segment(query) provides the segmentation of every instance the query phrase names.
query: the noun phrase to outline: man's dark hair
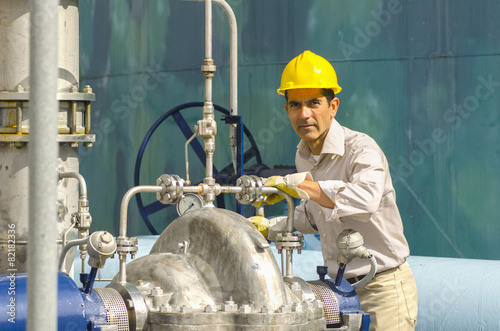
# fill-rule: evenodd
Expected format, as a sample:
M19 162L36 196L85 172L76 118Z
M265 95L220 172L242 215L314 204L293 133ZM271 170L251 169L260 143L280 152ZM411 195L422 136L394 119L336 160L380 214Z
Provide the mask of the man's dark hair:
M329 89L323 88L321 89L321 93L327 100L328 104L335 98L335 94L333 90L334 89ZM285 94L286 102L288 102L288 95L287 90L285 90Z

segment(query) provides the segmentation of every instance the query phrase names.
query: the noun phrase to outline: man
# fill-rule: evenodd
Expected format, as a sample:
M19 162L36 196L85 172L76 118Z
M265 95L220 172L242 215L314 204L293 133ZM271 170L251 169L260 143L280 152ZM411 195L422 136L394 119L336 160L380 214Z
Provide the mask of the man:
M305 197L295 211L295 229L303 233L320 233L323 257L331 278L335 278L337 267L336 237L345 229L354 229L364 237L364 246L375 256L378 266L376 275L366 286L357 290L363 310L371 315L370 330L386 331L393 330L414 330L417 316L417 295L414 277L406 260L409 255L409 247L404 235L402 222L396 203L395 193L390 176L388 163L384 154L375 141L365 134L343 127L334 119L340 103L335 94L340 92L335 71L327 60L309 51L305 51L290 62L283 71L279 93L286 96L285 107L292 126L301 139L297 150L295 162L299 173L311 173L313 180L303 175L295 176L295 182L288 180L288 186L299 191L299 196ZM347 267L344 277L353 284L369 272L370 266L367 260L354 259Z

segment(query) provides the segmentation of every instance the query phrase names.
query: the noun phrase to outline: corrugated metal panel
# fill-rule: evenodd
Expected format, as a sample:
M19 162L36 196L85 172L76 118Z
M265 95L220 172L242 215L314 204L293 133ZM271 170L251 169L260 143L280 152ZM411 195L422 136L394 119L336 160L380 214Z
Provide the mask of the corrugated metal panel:
M500 3L494 0L402 1L397 0L356 2L344 0L287 1L235 0L228 2L234 9L239 26L239 108L245 122L261 146L266 165L293 164L297 138L289 125L269 127L272 116L282 119L284 100L275 93L282 70L290 59L309 48L334 63L343 90L339 95L341 106L337 118L342 125L371 134L385 151L389 160L408 239L414 255L425 255L496 259L500 258L497 248L500 183L499 113L496 108L500 101L500 40L499 29ZM88 181L96 228L109 228L111 220L118 219L118 207L122 196L133 183L133 169L137 150L148 128L165 111L184 102L203 100L203 77L199 69L203 59L203 3L171 1L100 1L81 2L81 79L93 87L97 96L92 119L98 143L82 157L81 168ZM149 155L143 166L143 183L153 183L161 172L185 174L182 166L183 150L177 147L175 124L171 123L151 143ZM214 81L214 101L227 108L229 103L229 35L225 14L217 7L214 11L214 59L218 68ZM220 133L215 162L226 165L230 160L225 133ZM147 233L135 211L130 229L136 233Z

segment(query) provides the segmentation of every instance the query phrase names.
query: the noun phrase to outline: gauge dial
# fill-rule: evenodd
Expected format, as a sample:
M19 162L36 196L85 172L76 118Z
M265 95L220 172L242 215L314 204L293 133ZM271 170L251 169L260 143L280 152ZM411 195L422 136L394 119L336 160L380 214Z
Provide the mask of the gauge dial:
M178 202L177 207L177 211L180 216L181 216L191 211L199 209L203 207L204 205L204 201L202 197L200 195L192 193L186 193L180 201Z

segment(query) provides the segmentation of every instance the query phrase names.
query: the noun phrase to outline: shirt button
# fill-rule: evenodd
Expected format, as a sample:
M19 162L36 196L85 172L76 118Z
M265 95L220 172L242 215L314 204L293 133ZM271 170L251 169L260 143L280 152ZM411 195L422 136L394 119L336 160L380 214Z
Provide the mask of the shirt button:
M325 233L322 235L325 237L327 237L327 234Z
M312 169L314 170L318 169L317 168L316 164Z
M332 258L332 256L328 256L328 259L331 260Z
M324 214L323 213L320 209L319 214L320 215Z

